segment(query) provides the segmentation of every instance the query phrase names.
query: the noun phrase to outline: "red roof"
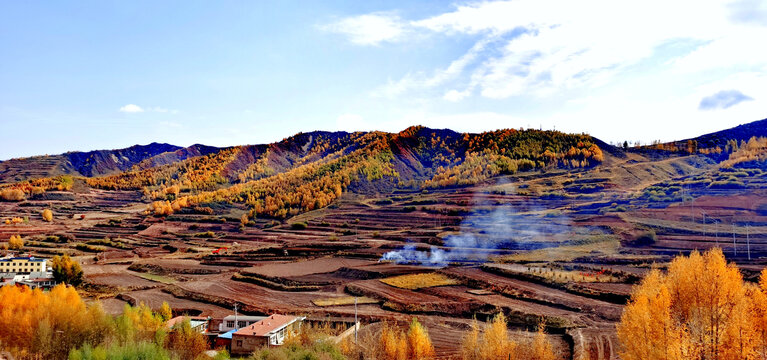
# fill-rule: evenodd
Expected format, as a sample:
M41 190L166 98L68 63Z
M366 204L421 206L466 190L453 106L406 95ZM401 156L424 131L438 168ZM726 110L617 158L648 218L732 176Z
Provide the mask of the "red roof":
M235 335L256 336L264 336L293 322L297 319L297 317L277 314L274 314L260 321L241 329L233 334Z

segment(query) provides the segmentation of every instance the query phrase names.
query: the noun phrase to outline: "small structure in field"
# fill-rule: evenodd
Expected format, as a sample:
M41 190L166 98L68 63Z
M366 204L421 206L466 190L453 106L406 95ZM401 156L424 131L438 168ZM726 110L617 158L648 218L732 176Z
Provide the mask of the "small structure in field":
M27 286L33 289L37 288L44 289L51 289L56 283L51 272L52 270L47 264L47 260L31 257L15 256L17 257L8 257L0 259L0 286L8 285Z
M287 334L292 331L296 330L305 317L275 314L239 330L232 334L231 353L238 355L245 355L250 354L263 347L282 345Z
M225 333L232 330L238 330L253 324L268 317L265 316L254 316L232 315L224 317L218 327L218 333Z
M171 330L174 326L182 324L185 320L189 320L191 328L196 331L204 334L208 332L208 325L211 319L206 317L186 316L178 316L171 319L166 322L166 328Z

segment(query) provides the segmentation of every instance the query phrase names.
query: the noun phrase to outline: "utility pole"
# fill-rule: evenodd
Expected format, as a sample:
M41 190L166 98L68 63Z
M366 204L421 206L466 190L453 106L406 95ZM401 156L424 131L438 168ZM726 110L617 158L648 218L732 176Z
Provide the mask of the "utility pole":
M238 328L238 324L237 313L238 305L235 301L234 308L234 314L235 312L234 319L234 329L237 330Z
M748 260L751 260L750 249L749 231L749 225L746 225L747 245Z
M737 251L735 233L735 229L734 218L733 220L732 227L733 245L734 252L734 256L737 257Z
M358 299L355 295L355 325L354 323L355 331L355 344L357 344L358 338L358 332L357 334L358 328L358 320L357 305Z
M690 208L692 220L693 224L695 222L694 207L692 194L692 190L690 188L688 191L687 187L684 187L685 191L685 193L689 195Z
M715 239L717 247L719 247L718 236L718 227L719 221L718 221L714 224L716 224L715 231Z

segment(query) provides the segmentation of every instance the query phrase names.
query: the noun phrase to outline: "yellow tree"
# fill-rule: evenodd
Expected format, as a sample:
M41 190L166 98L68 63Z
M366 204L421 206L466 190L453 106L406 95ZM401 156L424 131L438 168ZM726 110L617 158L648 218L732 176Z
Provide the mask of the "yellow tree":
M759 349L762 339L759 320L762 315L763 289L752 286L745 286L741 274L735 265L727 264L721 249L712 249L703 254L694 251L688 256L676 257L669 266L667 275L653 269L634 291L617 328L618 336L622 346L621 357L626 360L643 359L746 359Z
M427 331L417 319L413 317L407 335L409 354L409 359L431 359L434 355L434 349Z
M553 360L556 358L553 350L553 346L546 335L544 328L544 323L539 324L538 329L534 338L532 346L532 358L536 360Z
M9 240L8 244L8 248L12 250L17 250L21 249L24 245L24 242L20 235L12 235Z
M754 289L751 299L752 299L751 308L749 312L752 316L752 322L755 333L755 347L754 351L758 354L760 359L767 359L767 268L761 272L761 274L758 288Z
M51 267L54 279L60 283L70 284L76 286L82 282L83 272L79 263L73 260L67 255L61 256L54 256L51 261Z
M190 320L186 319L182 323L175 326L173 328L168 335L165 346L174 353L181 359L197 359L202 353L208 349L208 344L203 334L191 328Z
M509 340L506 316L502 312L497 314L486 328L483 335L480 356L483 359L507 359L511 356L511 359L516 359L515 351L517 344Z
M49 222L51 222L53 218L53 214L51 210L49 209L44 209L41 213L41 215L44 221Z
M479 351L480 347L480 331L478 323L476 319L474 319L471 324L471 328L468 333L464 337L461 346L461 356L462 360L480 360L480 355Z
M379 339L379 347L384 358L388 360L394 360L398 358L397 353L398 353L399 339L398 333L387 323L382 323L381 335Z
M163 321L167 321L171 319L172 317L172 310L168 303L164 301L161 306L160 313L161 318L162 316Z

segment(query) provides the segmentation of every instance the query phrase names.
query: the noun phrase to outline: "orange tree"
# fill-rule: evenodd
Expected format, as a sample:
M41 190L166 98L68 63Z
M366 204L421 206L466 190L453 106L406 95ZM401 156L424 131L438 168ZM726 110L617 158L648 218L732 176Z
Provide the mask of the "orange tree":
M695 251L688 256L677 257L670 263L667 274L653 269L634 291L617 328L618 336L622 346L621 358L626 360L681 359L767 359L767 272L762 272L762 280L759 285L745 283L736 265L727 263L721 250L717 248L701 254Z

